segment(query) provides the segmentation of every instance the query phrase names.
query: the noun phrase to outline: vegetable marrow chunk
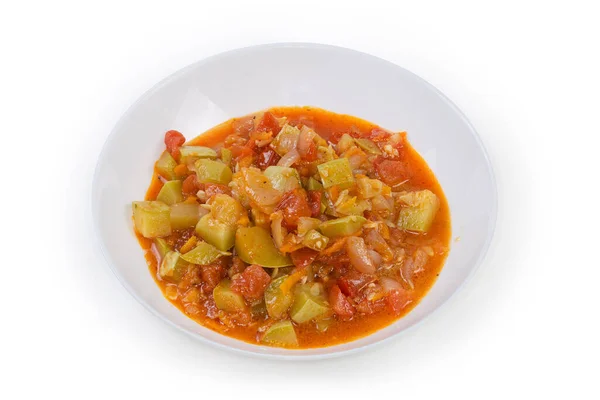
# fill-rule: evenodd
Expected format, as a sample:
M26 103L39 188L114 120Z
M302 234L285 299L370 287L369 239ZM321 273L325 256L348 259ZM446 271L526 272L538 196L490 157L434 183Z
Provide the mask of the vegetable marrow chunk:
M155 169L159 175L169 180L173 180L177 178L174 170L177 165L177 163L168 151L165 150L161 155L155 165Z
M266 331L261 340L262 343L277 346L296 347L299 345L296 333L292 324L288 319L284 321L279 321L274 324Z
M427 189L422 191L410 192L398 196L399 200L408 205L400 210L397 223L397 226L401 229L420 232L427 232L430 228L440 205L439 200L435 194Z
M357 232L362 226L366 221L365 217L360 216L353 215L345 217L330 220L322 223L318 228L322 234L328 237L347 236L351 235Z
M230 168L222 162L208 159L200 159L195 162L196 173L199 183L213 183L226 185L232 180L232 172Z
M254 227L239 227L236 233L235 248L238 256L245 262L249 264L256 264L268 268L274 268L292 265L292 261L289 257L284 255L275 247L269 231L261 227L256 226Z
M297 285L293 304L290 313L292 320L297 323L304 323L323 315L329 312L329 307L323 293L322 284L317 283Z
M215 247L206 242L200 242L195 248L186 253L181 256L182 259L188 262L193 264L204 265L210 264L219 258L224 255L230 255L230 253L221 252Z
M276 166L268 166L264 172L264 174L270 181L274 189L275 189L281 192L286 192L292 190L301 186L300 181L300 177L298 172L295 168Z
M158 201L160 201L168 205L172 205L183 201L182 188L182 182L178 180L173 180L165 182L165 183L159 192L156 199Z
M170 214L170 207L159 201L137 201L132 203L134 222L136 230L146 238L154 238L167 236L171 234Z
M212 149L207 147L199 146L183 146L179 148L181 157L184 158L190 157L205 158L215 159L217 156L216 152Z
M285 316L286 313L292 304L294 299L293 293L289 290L285 292L280 288L281 284L288 278L288 275L284 275L272 281L266 288L264 296L267 312L270 317L274 319L280 319Z
M332 160L319 165L317 168L323 184L324 188L328 188L337 185L342 189L351 187L354 183L354 178L348 158L340 158L338 159Z
M171 206L170 221L172 229L178 230L190 228L194 227L198 222L200 218L202 212L208 212L203 209L197 204L178 203Z
M246 310L246 304L242 295L235 292L230 288L232 282L228 279L224 279L214 288L213 292L213 296L216 306L221 310L232 313L239 312Z
M196 233L207 242L222 251L226 251L232 248L235 242L235 235L236 229L235 225L231 226L218 221L212 218L210 214L207 214L200 219L195 229Z

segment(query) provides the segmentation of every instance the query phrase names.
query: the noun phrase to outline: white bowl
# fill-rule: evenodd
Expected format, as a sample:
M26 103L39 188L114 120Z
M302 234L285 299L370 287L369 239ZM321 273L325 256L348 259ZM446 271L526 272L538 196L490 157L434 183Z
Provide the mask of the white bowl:
M250 354L281 358L319 358L353 352L383 341L417 324L447 301L472 274L483 259L493 235L496 215L496 188L492 168L483 146L474 129L456 106L431 85L409 71L376 57L343 48L312 44L273 44L230 51L193 64L168 77L146 93L125 113L108 138L98 162L93 183L93 216L103 252L109 265L119 280L136 299L155 315L192 336L218 346ZM362 118L394 131L407 130L410 142L424 157L438 178L449 202L453 228L452 237L460 237L460 241L452 243L452 248L439 278L425 298L405 317L385 328L359 340L325 348L298 350L265 347L242 342L207 329L188 318L164 298L149 272L141 249L133 232L130 203L134 200L142 199L149 184L154 162L162 152L164 131L175 128L190 138L227 119L278 105L310 105Z

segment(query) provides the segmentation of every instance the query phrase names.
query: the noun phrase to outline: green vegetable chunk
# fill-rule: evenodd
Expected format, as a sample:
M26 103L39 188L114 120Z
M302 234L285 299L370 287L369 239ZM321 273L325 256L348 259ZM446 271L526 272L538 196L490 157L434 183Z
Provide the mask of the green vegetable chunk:
M274 268L292 265L292 261L289 257L282 254L275 246L269 232L265 229L261 227L256 226L254 227L239 227L236 233L235 248L238 256L245 262L249 264L256 264L268 268Z
M296 347L299 345L297 337L292 323L288 320L284 321L280 321L272 325L265 333L261 340L262 343L270 345L279 346Z
M224 279L214 288L213 293L213 297L216 305L219 309L224 311L233 313L242 311L246 310L246 304L244 300L243 296L231 290L230 286L232 282L228 279Z
M355 139L356 144L366 152L370 154L379 155L383 154L382 153L380 149L374 142L369 139L363 138L359 138Z
M228 225L218 221L209 214L207 214L200 219L196 226L196 233L207 242L222 251L226 251L232 248L235 242L236 225Z
M171 206L170 221L172 229L178 230L190 228L195 226L198 222L200 218L202 212L206 212L197 204L178 203Z
M319 190L323 190L323 185L318 181L312 177L311 176L308 180L307 186L307 190L317 191Z
M347 158L341 158L329 161L317 166L324 188L328 188L337 184L342 189L351 187L354 183L354 178L351 167Z
M168 205L172 205L183 201L182 188L182 182L178 180L173 180L165 182L165 183L159 192L157 196L156 200L160 201Z
M167 236L171 234L170 214L170 207L163 203L158 201L137 201L132 203L134 223L136 230L146 238L154 238Z
M302 241L303 245L314 250L319 251L323 250L327 245L329 241L329 238L325 236L313 229L306 233Z
M246 212L243 206L231 196L224 194L217 194L212 199L210 203L211 209L211 216L216 220L230 226L234 226Z
M161 155L155 165L155 168L159 175L169 180L173 180L177 178L176 177L174 170L177 165L177 163L168 151L165 150Z
M222 148L221 151L221 159L223 162L225 164L229 166L231 164L232 158L232 153L229 149L225 148Z
M199 146L183 146L179 148L182 159L189 157L202 158L206 158L215 159L217 156L216 152L212 149L207 147Z
M219 161L204 159L198 159L195 163L197 177L199 182L204 183L214 183L226 185L232 180L232 171L228 166Z
M426 232L430 229L440 205L440 201L434 193L428 190L421 190L423 191L409 192L398 196L399 200L408 205L400 209L397 225L400 229L421 232Z
M297 286L293 304L290 313L292 320L297 323L304 323L328 313L330 309L324 295L324 291L321 284L317 283L308 283Z
M230 255L230 253L221 252L218 249L206 242L200 242L195 248L181 256L182 259L192 264L205 265L212 263L220 257L224 255Z
M322 223L319 228L322 234L328 237L345 236L351 235L358 231L366 221L365 217L354 215L350 215L352 216L348 216L327 221Z
M158 271L161 278L171 280L177 282L180 280L187 266L187 265L181 258L181 254L176 251L169 251L164 257L161 263Z
M280 289L281 284L288 278L288 275L284 275L272 281L266 289L264 295L267 312L270 317L274 319L280 319L284 317L292 304L294 299L293 293L289 291L285 293Z
M297 232L298 230L298 235L303 236L309 232L310 230L317 229L320 225L322 221L318 219L309 217L299 217L298 220L298 225Z
M281 192L286 192L292 190L301 186L300 182L300 178L299 174L297 170L293 168L277 166L268 166L264 172L264 174L270 181L274 189L275 189Z

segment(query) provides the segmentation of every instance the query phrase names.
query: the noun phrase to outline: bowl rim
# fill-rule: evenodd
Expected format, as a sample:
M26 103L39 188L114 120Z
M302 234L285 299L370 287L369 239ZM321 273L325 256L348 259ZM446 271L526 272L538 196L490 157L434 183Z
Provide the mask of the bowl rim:
M421 325L424 321L429 319L447 305L471 280L484 262L495 235L498 209L498 195L497 184L492 161L478 133L462 111L444 94L434 86L416 74L388 60L360 51L340 46L307 42L274 42L237 48L212 55L190 64L172 73L154 85L133 102L119 118L106 139L99 154L94 170L90 194L92 216L95 239L99 246L105 261L112 273L129 294L134 298L151 314L177 330L217 349L224 349L232 353L264 359L279 360L317 360L334 358L363 352L368 349L378 347L395 339ZM171 321L139 297L129 284L121 277L117 270L103 239L100 231L99 216L99 201L96 195L98 185L100 165L107 156L109 146L116 136L127 116L141 103L158 90L188 71L207 63L234 55L265 49L276 49L278 48L305 48L325 50L342 53L353 53L363 57L367 57L381 63L389 64L401 69L429 88L447 104L461 119L465 124L482 152L491 182L492 198L490 222L484 244L470 272L449 297L421 319L405 329L372 343L367 343L351 349L342 350L321 354L303 354L303 350L314 350L318 348L292 350L285 354L273 354L253 351L231 347L225 344L215 342L201 335L189 331ZM262 348L269 346L258 346Z

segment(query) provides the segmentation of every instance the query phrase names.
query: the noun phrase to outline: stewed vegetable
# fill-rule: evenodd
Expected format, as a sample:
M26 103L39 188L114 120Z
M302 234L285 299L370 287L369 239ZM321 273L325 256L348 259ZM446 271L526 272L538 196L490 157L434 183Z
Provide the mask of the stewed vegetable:
M212 329L249 342L289 348L319 347L349 341L377 330L406 314L428 291L440 270L448 250L450 224L448 208L442 191L427 165L410 146L404 134L384 130L366 121L313 108L288 107L273 109L225 122L209 134L186 142L182 133L172 130L165 134L165 148L155 165L155 177L145 200L132 202L134 225L154 276L168 299L190 317Z

